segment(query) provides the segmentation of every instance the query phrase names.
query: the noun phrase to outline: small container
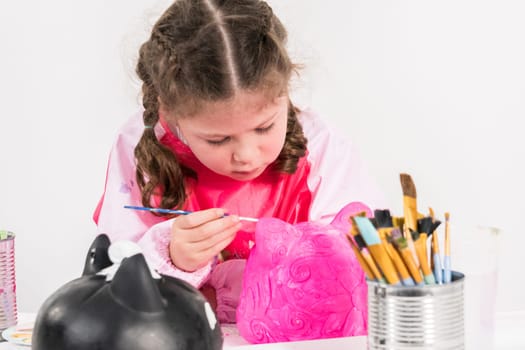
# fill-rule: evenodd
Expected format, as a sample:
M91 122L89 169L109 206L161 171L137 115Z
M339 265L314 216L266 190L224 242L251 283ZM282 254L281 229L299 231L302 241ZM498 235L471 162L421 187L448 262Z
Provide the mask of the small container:
M15 234L11 232L3 230L0 230L0 330L16 325L18 316L16 298L16 286L15 263Z
M418 286L413 287L405 286L395 286L368 280L368 349L394 350L435 349L445 350L465 348L464 322L464 277L463 273L452 271L452 283Z

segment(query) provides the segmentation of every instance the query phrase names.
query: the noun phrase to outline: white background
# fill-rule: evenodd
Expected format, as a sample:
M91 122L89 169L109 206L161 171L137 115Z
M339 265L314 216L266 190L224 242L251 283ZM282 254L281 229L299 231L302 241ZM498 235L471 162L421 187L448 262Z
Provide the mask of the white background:
M399 180L399 172L411 173L417 188L419 206L424 213L430 205L441 218L446 211L450 212L453 227L470 227L477 224L501 227L497 310L502 313L525 311L525 302L521 288L524 284L522 257L525 240L523 230L524 166L525 143L520 120L525 114L525 1L397 1L275 0L270 2L289 30L291 55L306 67L293 85L296 102L312 107L356 143L386 195L394 214L402 214L402 195ZM170 1L123 0L106 1L26 0L0 2L0 166L0 227L16 232L16 265L19 310L35 312L46 297L67 281L80 276L86 251L96 231L91 215L103 190L107 156L118 127L140 107L140 94L133 67L137 49L157 16Z

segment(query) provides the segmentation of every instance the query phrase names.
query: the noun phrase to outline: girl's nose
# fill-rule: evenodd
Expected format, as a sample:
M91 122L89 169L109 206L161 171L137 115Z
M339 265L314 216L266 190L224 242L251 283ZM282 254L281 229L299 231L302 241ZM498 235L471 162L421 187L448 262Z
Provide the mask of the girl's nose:
M243 164L252 163L256 159L257 155L257 146L246 142L241 144L240 144L234 149L232 154L232 158L234 162Z

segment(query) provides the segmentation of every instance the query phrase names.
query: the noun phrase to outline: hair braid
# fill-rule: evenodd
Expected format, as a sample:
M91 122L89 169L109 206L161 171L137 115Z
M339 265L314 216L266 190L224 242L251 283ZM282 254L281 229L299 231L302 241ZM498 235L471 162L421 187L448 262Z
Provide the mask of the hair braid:
M293 105L290 100L289 104L286 137L284 146L274 164L274 169L291 174L296 171L299 159L306 154L307 144L307 140L304 135L303 130L298 118L299 109Z
M160 207L165 208L171 208L179 206L185 201L186 195L184 188L184 173L189 173L187 170L182 168L171 150L161 144L156 137L154 127L160 118L158 112L159 108L158 95L151 81L143 63L144 56L137 66L137 72L139 76L143 81L142 89L143 95L143 119L145 127L143 134L135 148L134 154L136 159L136 179L142 194L142 205L150 207L154 205L151 202L152 197L157 195L161 198Z

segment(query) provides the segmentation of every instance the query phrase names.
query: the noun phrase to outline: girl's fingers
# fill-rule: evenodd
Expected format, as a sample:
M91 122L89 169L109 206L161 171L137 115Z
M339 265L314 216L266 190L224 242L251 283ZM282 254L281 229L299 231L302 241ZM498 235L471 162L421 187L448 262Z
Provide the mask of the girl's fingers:
M235 236L235 235L239 228L233 228L222 234L221 234L219 239L215 242L204 249L199 251L197 254L200 260L206 263L212 259L216 256L225 248L229 245Z
M229 245L242 225L239 222L238 224L222 232L218 233L206 241L201 241L196 243L182 242L174 242L173 237L170 246L170 254L174 265L187 271L193 271L204 266L222 251L225 247Z
M181 235L180 239L185 241L189 243L194 243L205 242L209 240L214 238L216 235L226 231L235 226L240 225L238 217L234 215L229 216L216 218L204 223L199 226L180 230L174 233L174 235ZM175 222L179 220L177 219Z
M242 226L237 215L223 216L223 211L206 210L206 213L202 212L193 213L183 217L178 218L173 221L170 245L170 256L175 266L187 271L192 271L205 265L224 249L234 239L237 232ZM202 223L196 227L190 225L195 223Z
M213 208L211 209L197 211L187 215L182 215L176 218L177 226L181 229L192 229L200 226L209 222L224 217L224 210L219 208Z
M242 226L241 222L236 222L238 223L225 229L215 234L208 239L193 244L194 248L198 253L205 252L210 252L209 254L212 256L217 254L233 240L235 236L238 231Z
M184 249L188 252L194 252L191 254L198 255L205 255L210 258L219 253L223 249L220 247L225 247L234 239L237 232L242 226L242 224L238 222L238 223L223 230L215 233L206 239L195 242L191 242L187 241L183 243Z

